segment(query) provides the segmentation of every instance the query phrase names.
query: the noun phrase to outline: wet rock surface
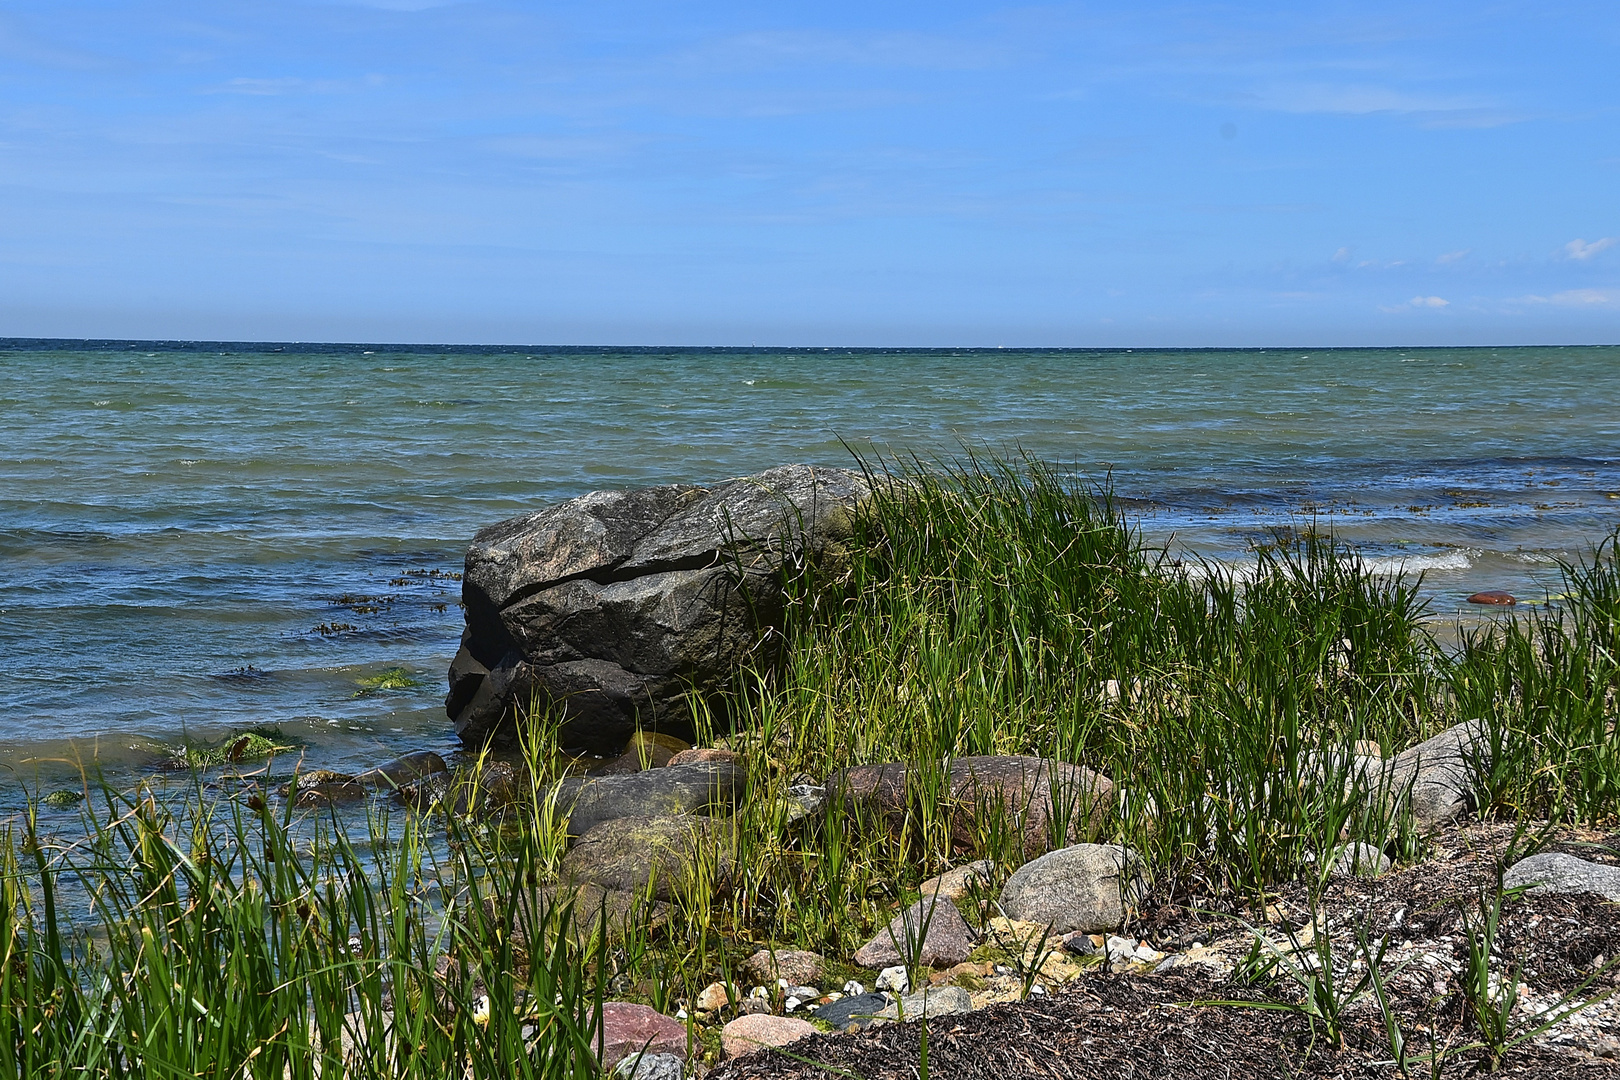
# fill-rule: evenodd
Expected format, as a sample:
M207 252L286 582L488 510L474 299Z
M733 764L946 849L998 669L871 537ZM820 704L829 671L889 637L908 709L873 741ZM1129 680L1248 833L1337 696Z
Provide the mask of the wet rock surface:
M415 751L358 774L352 779L362 786L394 789L429 776L448 773L448 766L441 756L431 751Z
M467 742L514 737L516 711L534 702L563 716L563 744L614 754L639 727L691 738L690 691L713 697L780 619L783 579L803 561L823 559L849 532L851 511L870 493L864 478L853 471L792 465L706 487L675 485L620 492L594 492L478 532L467 554L462 588L467 624L461 650L451 665L446 709Z

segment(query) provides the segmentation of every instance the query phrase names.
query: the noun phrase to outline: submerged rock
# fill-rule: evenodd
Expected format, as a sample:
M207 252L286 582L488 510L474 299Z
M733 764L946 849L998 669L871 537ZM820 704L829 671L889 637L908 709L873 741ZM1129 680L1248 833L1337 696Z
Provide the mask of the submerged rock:
M515 737L517 716L537 707L562 717L562 744L615 754L637 728L691 738L690 694L721 704L719 693L783 618L783 581L807 562L835 555L851 527L851 513L870 490L864 477L849 470L790 465L706 488L680 485L588 494L478 532L466 556L463 590L466 624L462 647L450 668L446 709L464 740Z
M293 799L297 806L310 807L329 805L336 802L354 800L364 797L366 789L354 776L324 769L318 769L299 774L279 791L283 797Z
M1517 601L1514 596L1504 591L1491 591L1477 592L1466 598L1466 602L1477 605L1498 606L1509 606L1516 605Z
M448 766L439 754L429 751L416 751L399 757L352 777L355 782L365 786L397 789L405 784L420 780L430 775L448 773Z

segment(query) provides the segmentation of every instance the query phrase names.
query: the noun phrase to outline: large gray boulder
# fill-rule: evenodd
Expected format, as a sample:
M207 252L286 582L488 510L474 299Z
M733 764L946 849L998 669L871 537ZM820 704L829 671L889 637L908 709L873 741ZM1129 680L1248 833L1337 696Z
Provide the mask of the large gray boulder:
M561 860L559 873L565 881L598 885L605 889L669 901L690 888L711 889L725 886L732 874L728 827L711 819L687 815L656 817L624 817L605 822L586 832Z
M745 793L746 775L741 767L731 762L701 762L612 776L565 777L555 783L555 791L543 797L554 800L555 813L568 817L567 834L577 838L604 822L627 817L661 816L693 813L725 816L733 813Z
M1312 767L1320 777L1342 777L1348 790L1350 784L1361 783L1370 798L1387 812L1407 806L1418 826L1432 829L1460 818L1476 807L1479 778L1490 770L1492 757L1490 738L1483 721L1474 720L1458 724L1388 759L1356 755L1347 759L1313 756Z
M638 728L693 738L689 692L716 704L739 667L770 642L782 618L786 577L833 553L850 533L854 510L871 492L865 477L851 470L790 465L708 487L681 485L589 494L479 531L466 555L463 589L466 623L461 649L450 667L446 709L466 742L512 741L520 718L533 708L561 716L564 746L616 754Z
M1057 934L1078 931L1093 933L1119 928L1128 913L1146 896L1147 887L1141 858L1122 846L1087 843L1053 851L1023 865L1008 878L999 901L1008 918L1047 925Z

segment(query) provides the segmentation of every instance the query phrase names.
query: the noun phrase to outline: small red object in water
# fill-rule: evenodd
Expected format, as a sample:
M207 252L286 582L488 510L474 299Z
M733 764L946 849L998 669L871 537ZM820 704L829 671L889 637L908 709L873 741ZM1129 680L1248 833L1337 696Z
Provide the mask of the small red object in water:
M1468 603L1484 605L1501 606L1511 606L1517 603L1515 597L1504 591L1485 591L1473 594L1466 599Z

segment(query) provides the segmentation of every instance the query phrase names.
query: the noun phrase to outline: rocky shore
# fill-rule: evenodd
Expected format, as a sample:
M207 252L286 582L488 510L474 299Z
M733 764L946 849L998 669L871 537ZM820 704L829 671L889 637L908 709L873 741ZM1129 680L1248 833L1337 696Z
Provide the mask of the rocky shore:
M759 941L733 971L658 1011L644 1001L611 1001L603 1013L601 1065L621 1077L811 1077L842 1069L866 1077L939 1076L1389 1076L1408 1065L1440 1077L1507 1062L1509 1076L1620 1076L1620 916L1620 833L1481 821L1478 782L1497 752L1484 725L1468 720L1387 755L1374 743L1315 753L1298 772L1300 783L1341 786L1355 797L1347 813L1403 823L1422 837L1425 859L1394 868L1395 849L1349 841L1330 851L1314 882L1281 887L1261 905L1219 891L1169 887L1129 844L1096 842L1107 821L1124 814L1150 831L1181 811L1133 791L1128 782L1079 765L1025 753L857 764L784 779L726 737L726 684L746 665L770 662L796 577L834 568L871 482L859 473L791 466L716 485L588 495L481 531L466 558L467 632L449 675L448 713L469 745L516 744L527 726L549 717L559 745L600 754L585 775L534 776L522 762L488 759L453 776L442 761L417 755L359 777L302 776L289 792L300 799L342 798L381 785L415 807L485 815L516 804L545 807L567 840L551 891L604 914L607 934L656 931L672 910L717 902L740 875L736 837L743 815L790 847L808 836L904 838L919 820L935 820L957 864L912 890L893 882L884 925L848 955ZM1008 842L1012 863L972 857L989 821ZM1493 1041L1480 1010L1497 1010L1501 1037Z

